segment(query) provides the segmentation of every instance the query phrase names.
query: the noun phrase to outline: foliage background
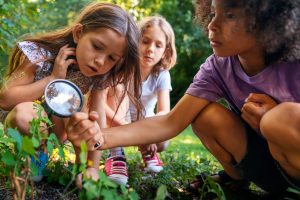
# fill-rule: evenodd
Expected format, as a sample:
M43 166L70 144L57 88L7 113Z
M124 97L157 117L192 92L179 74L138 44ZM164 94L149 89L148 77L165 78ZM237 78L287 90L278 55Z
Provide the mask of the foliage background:
M208 42L205 35L198 26L194 22L194 4L193 0L111 0L105 1L118 4L130 12L134 17L138 21L145 16L158 14L164 16L170 23L173 27L176 37L176 44L178 55L178 64L171 71L173 90L171 94L171 101L173 106L183 94L191 82L200 65L211 52ZM66 1L62 0L0 0L0 75L3 74L8 64L8 59L10 51L17 41L21 40L24 34L34 34L38 32L45 32L65 26L73 20L79 12L82 7L92 1L89 0L70 0ZM1 77L1 82L4 80Z

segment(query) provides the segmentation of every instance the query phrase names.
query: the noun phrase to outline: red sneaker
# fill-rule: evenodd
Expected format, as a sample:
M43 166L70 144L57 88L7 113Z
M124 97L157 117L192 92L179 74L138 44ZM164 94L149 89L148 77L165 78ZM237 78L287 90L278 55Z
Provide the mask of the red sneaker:
M110 180L120 185L126 185L128 181L128 173L126 160L125 156L111 156L113 157L109 157L105 162L105 170L106 174Z
M157 153L152 157L149 155L143 155L143 160L145 164L145 169L143 169L147 172L152 172L157 173L163 170L163 163L159 158Z

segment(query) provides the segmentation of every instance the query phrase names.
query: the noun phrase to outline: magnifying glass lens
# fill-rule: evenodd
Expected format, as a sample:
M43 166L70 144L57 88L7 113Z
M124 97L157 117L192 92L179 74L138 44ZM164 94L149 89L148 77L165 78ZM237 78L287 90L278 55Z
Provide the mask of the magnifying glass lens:
M44 104L47 111L52 114L56 115L60 117L69 117L75 112L76 112L80 111L83 105L83 96L79 88L73 83L69 81L62 79L58 79L51 82L46 86L44 94Z

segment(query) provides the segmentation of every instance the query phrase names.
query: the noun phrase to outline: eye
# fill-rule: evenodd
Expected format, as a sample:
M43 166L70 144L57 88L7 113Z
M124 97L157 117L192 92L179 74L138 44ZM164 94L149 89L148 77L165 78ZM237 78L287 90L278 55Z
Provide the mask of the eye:
M156 44L157 49L158 48L162 48L164 46L161 44Z
M96 50L102 50L103 49L102 46L94 44L93 42L92 44L93 48Z
M226 18L230 19L234 19L236 17L234 13L230 12L228 12L225 14Z
M215 16L215 12L210 12L208 16L209 21L211 21Z
M109 56L109 58L112 62L116 62L117 60L115 57L111 56Z
M142 42L144 44L148 44L149 42L149 40L147 39L143 39Z

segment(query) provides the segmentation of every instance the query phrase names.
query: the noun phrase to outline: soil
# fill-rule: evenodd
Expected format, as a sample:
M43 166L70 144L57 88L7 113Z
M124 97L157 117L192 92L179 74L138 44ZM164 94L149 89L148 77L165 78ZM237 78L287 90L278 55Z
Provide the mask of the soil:
M30 194L30 192L27 192L26 197L26 199L43 200L71 200L77 200L79 199L76 191L70 193L66 195L64 192L65 186L63 186L56 184L50 184L44 181L42 181L38 183L35 183L34 188L34 195ZM6 185L7 181L4 177L0 177L0 200L9 200L13 199L13 195L11 189Z

